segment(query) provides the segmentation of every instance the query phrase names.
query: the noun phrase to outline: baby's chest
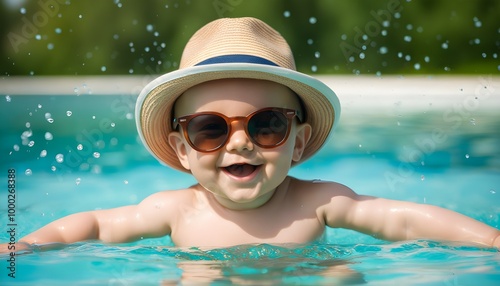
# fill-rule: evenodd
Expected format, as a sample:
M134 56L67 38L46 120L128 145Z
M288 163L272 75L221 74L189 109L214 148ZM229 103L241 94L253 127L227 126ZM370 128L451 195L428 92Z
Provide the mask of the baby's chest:
M324 231L324 225L314 216L298 216L283 214L268 216L263 215L257 216L247 216L243 215L227 218L216 214L210 213L205 214L199 213L181 217L176 221L176 225L172 229L172 239L176 245L183 246L226 246L242 244L269 243L305 243L310 242L318 238Z

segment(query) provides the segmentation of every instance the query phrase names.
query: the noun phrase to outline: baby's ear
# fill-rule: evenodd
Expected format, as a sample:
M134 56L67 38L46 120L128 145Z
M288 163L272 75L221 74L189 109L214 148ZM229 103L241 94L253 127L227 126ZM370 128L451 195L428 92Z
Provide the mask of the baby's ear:
M174 150L176 153L179 160L182 165L186 170L190 170L190 168L185 144L187 144L183 139L182 133L181 135L180 133L175 131L168 134L168 141L170 145Z
M296 162L300 160L304 151L306 146L310 139L312 134L312 126L307 123L302 123L304 124L297 125L296 129L297 128L295 136L296 136L295 141L294 151L293 155L292 160Z

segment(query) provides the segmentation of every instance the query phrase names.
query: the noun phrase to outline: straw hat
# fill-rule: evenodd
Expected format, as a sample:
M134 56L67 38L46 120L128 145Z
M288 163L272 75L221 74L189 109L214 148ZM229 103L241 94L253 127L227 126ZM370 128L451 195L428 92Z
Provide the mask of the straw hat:
M168 143L168 135L172 130L172 110L175 100L188 89L203 82L226 78L242 78L268 80L287 86L300 97L305 108L306 120L312 127L312 136L303 153L302 162L318 151L327 139L337 122L340 115L340 105L336 94L326 85L317 79L296 71L294 59L289 46L283 37L275 30L260 20L248 17L246 18L222 18L209 23L196 32L191 38L184 49L178 70L162 75L145 86L138 97L136 105L136 123L141 140L154 157L163 163L181 171L188 172L179 162L175 152Z

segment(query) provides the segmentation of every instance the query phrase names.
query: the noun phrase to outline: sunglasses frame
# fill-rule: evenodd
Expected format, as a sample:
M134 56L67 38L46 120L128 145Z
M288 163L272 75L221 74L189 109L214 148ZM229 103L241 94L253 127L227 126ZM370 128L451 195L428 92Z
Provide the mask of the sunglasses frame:
M227 144L232 132L232 122L237 121L243 121L245 133L252 143L262 148L268 149L277 147L285 143L289 136L293 119L296 115L300 123L302 122L301 113L297 110L284 108L270 107L266 108L260 109L251 113L246 116L240 116L228 117L223 114L216 112L211 112L209 111L196 113L179 117L173 119L173 129L176 130L181 126L183 135L191 147L196 151L206 153L213 152L218 150ZM213 115L218 116L226 122L227 130L226 138L217 146L208 150L202 150L193 144L189 136L187 128L190 121L195 118L202 115ZM273 111L281 113L287 120L287 129L284 138L279 142L273 145L262 145L255 140L249 133L248 126L249 121L256 115L262 112L266 112L267 111Z

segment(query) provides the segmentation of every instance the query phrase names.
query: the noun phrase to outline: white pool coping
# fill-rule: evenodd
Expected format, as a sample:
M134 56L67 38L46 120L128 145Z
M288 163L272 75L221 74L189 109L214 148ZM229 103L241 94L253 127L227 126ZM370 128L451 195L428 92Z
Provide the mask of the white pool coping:
M433 109L458 109L489 111L500 111L500 76L485 75L481 76L364 76L335 75L329 76L321 75L316 77L323 81L335 91L342 105L343 113L372 112L382 112L396 109L402 112L408 110L417 111ZM137 96L143 86L156 77L156 75L132 76L77 76L73 77L59 76L4 77L0 78L0 94L13 96L20 95L77 95L82 96L91 94L96 95L122 95Z

